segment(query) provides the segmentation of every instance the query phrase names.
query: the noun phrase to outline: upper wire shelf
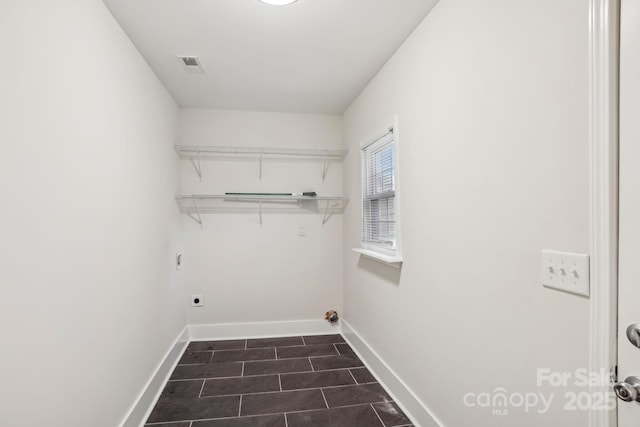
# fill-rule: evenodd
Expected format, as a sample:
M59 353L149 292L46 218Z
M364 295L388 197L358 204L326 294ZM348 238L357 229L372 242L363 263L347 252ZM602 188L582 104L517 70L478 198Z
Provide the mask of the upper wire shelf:
M181 145L176 145L175 150L181 158L190 160L199 177L202 178L202 169L200 163L200 159L231 156L250 156L259 158L259 177L262 178L263 162L264 157L275 158L293 158L323 161L322 174L323 183L326 177L330 163L335 162L342 162L349 150L343 149L313 149L291 148L261 147L221 146Z
M272 155L289 156L329 158L333 160L342 160L349 150L343 149L311 149L289 148L259 147L223 146L210 146L188 145L176 145L175 148L180 155L188 158L199 153L202 154L231 154Z

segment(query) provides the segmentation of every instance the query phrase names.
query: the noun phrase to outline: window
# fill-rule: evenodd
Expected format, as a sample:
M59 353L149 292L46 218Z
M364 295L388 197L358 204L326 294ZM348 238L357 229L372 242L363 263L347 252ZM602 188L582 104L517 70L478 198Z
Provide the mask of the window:
M390 127L387 132L362 147L362 232L361 237L362 249L355 251L368 256L389 263L398 263L402 260L398 257L397 236L397 208L396 185L397 178L395 137L394 128Z

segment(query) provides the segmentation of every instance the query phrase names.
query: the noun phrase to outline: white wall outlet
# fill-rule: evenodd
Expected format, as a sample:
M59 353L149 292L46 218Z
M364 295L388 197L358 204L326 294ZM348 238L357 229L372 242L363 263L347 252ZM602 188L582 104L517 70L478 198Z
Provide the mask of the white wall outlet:
M541 280L544 287L551 288L579 295L590 296L589 255L565 252L547 250L543 250L541 260Z
M180 270L182 268L183 262L183 256L182 252L178 252L177 254L176 252L176 261L175 259L176 265L176 270Z
M306 226L303 224L299 224L298 227L298 236L306 236L307 234Z
M204 301L203 300L202 295L191 295L191 306L196 307L201 307L204 305Z

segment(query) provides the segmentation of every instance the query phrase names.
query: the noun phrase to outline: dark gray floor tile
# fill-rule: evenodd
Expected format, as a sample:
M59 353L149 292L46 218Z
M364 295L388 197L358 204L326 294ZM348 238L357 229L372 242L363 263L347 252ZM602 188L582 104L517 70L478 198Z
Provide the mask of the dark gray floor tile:
M347 353L347 354L336 356L316 357L311 359L315 371L316 370L341 369L345 368L358 367L363 366L362 362L358 358L354 353Z
M280 387L279 380L277 375L267 375L263 376L243 377L218 379L211 379L205 380L205 384L202 390L202 396L213 396L268 392L279 391Z
M287 414L288 427L382 427L382 424L369 404L349 407L292 413Z
M222 341L198 341L190 342L187 348L187 351L203 351L222 350L241 349L245 348L245 340L226 340Z
M376 411L386 427L403 426L411 424L411 421L394 402L389 402L387 403L380 403L372 405Z
M280 359L296 358L321 356L338 355L338 353L333 344L322 344L320 345L312 345L289 347L276 348L277 358Z
M304 336L303 338L306 345L326 344L343 343L345 339L341 335L337 334L333 335L328 335L308 336Z
M288 427L306 427L390 427L407 426L411 423L362 363L341 335L314 336L197 342L190 342L144 427Z
M245 417L240 417L217 420L199 421L194 422L192 427L284 427L286 426L284 414L276 414L274 415L268 415Z
M190 427L190 422L178 422L176 423L169 423L149 424L145 424L145 427Z
M345 343L341 343L343 344L334 344L339 354L353 353L353 351L349 345Z
M182 365L183 364L199 364L210 363L213 353L212 351L185 351L178 364Z
M368 369L364 367L360 368L354 368L350 369L351 372L358 384L377 382L376 378L372 375Z
M148 419L148 423L159 422L165 422L191 420L216 418L233 417L238 415L240 400L240 396L225 396L223 397L214 397L191 399L169 399L159 400Z
M321 392L318 388L313 390L303 390L282 392L244 395L242 397L241 415L256 415L308 410L326 408L325 402Z
M327 388L323 389L324 394L329 408L352 405L383 402L387 402L392 400L380 384L371 384L344 386Z
M210 364L192 365L178 365L171 376L170 380L185 379L212 378L229 377L242 376L242 363L208 363Z
M354 380L348 371L349 370L332 370L330 371L314 372L290 374L285 374L281 375L282 390L290 390L345 385L351 385L355 384Z
M312 367L308 358L304 358L302 359L291 359L267 361L247 362L245 363L244 372L244 376L271 374L299 372L305 372L312 371Z
M180 398L198 398L200 394L204 380L200 379L198 380L169 381L166 385L159 399Z
M285 337L281 338L274 338L252 339L247 340L247 348L261 348L276 347L291 346L304 345L302 337Z
M212 359L212 363L229 362L250 361L275 359L275 348L266 348L264 349L234 350L215 351Z

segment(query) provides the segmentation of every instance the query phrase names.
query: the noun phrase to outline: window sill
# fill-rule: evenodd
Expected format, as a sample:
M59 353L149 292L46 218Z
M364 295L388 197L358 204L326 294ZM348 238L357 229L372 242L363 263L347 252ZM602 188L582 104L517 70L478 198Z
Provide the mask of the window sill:
M395 268L400 268L403 262L402 258L398 256L393 256L387 255L374 251L366 249L358 248L353 248L352 251L360 254L375 261L380 262Z

